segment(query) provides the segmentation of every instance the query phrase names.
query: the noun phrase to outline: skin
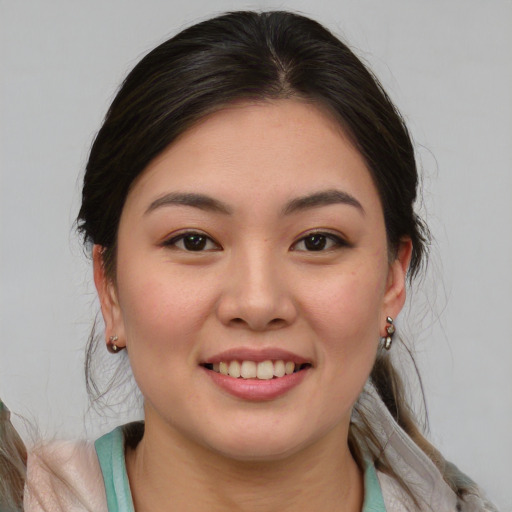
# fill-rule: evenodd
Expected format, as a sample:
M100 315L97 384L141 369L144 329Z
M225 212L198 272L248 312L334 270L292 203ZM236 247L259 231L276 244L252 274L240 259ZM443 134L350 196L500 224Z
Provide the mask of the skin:
M146 168L130 190L120 219L115 285L103 271L100 246L94 249L95 278L106 326L106 337L118 335L118 345L126 347L134 374L145 400L146 435L134 451L127 452L127 468L137 511L164 510L171 501L174 510L325 510L360 510L362 505L362 475L346 446L351 410L371 370L388 315L396 318L405 300L405 277L411 250L410 240L402 241L395 259L390 261L380 198L362 157L336 123L315 106L291 99L273 102L235 105L211 115L186 132ZM273 400L258 401L238 399L216 385L201 364L222 351L235 348L268 349L277 347L295 353L312 363L299 385ZM162 201L162 197L175 193L204 194L222 204L225 211ZM333 189L353 199L352 203L326 200L293 209L294 200ZM192 252L179 236L191 231L206 236L204 250ZM311 251L304 238L314 232L323 250Z

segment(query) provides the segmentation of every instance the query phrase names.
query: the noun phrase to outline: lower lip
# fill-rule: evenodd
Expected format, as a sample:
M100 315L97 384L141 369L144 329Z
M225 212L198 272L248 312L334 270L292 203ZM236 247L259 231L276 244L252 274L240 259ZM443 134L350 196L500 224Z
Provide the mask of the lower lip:
M245 400L256 401L268 401L280 397L299 385L311 368L306 368L295 373L283 377L266 380L235 378L231 377L203 368L216 385L234 396Z

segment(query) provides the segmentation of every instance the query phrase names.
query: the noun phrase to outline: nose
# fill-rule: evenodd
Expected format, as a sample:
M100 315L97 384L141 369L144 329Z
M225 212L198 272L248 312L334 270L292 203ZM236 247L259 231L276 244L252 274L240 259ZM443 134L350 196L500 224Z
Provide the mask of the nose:
M293 323L297 315L297 309L286 276L285 270L278 260L266 251L248 251L243 254L233 256L226 274L223 291L218 303L217 313L220 320L224 325L244 327L254 331L272 330L282 328Z

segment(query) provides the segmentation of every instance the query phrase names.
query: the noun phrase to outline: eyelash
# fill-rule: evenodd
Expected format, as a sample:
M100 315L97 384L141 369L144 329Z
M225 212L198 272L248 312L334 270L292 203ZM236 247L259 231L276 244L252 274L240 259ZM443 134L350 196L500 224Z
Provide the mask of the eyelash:
M221 249L220 245L207 235L201 232L195 231L188 231L180 234L169 239L164 241L162 245L166 247L179 249L188 252L208 252ZM199 246L199 250L191 249L186 246L187 241L193 241L194 237L202 239L200 240L205 243ZM210 243L214 245L214 248L205 249L205 246ZM183 241L183 245L181 248L178 244Z
M302 249L302 251L307 252L325 252L330 250L337 249L343 247L350 247L350 245L342 236L336 235L332 233L319 231L313 231L315 232L310 232L303 236L293 244L291 250L295 251L300 249L296 249L299 243L307 244L308 240L313 241L314 237L319 237L321 241L319 249L311 249L313 250ZM329 243L330 241L332 244L331 246L326 248L325 245Z
M315 231L306 234L292 244L290 251L317 252L324 252L343 247L350 247L350 244L342 237L329 232ZM195 231L187 231L173 237L163 242L162 246L178 249L187 252L209 252L219 250L223 249L217 242L207 235L201 232ZM310 247L308 251L307 245L309 241L316 245L316 248ZM195 248L187 247L187 241L191 243L196 243ZM297 249L297 245L304 243L304 249ZM210 243L214 247L206 248ZM182 241L182 246L177 245ZM331 245L326 247L330 241Z

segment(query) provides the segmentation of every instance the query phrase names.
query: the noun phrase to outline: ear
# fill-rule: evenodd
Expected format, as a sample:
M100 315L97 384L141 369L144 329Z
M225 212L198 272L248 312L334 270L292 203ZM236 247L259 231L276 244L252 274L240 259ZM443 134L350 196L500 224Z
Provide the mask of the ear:
M121 348L126 346L126 340L125 336L121 310L119 304L115 285L111 278L106 275L103 255L104 247L97 244L93 246L93 262L94 280L100 303L103 318L105 326L105 342L107 342L111 336L117 336L116 345Z
M387 316L395 318L402 309L406 298L406 281L407 273L412 254L412 242L408 237L400 241L396 257L389 265L385 296L383 302L382 318L381 325L385 325Z

